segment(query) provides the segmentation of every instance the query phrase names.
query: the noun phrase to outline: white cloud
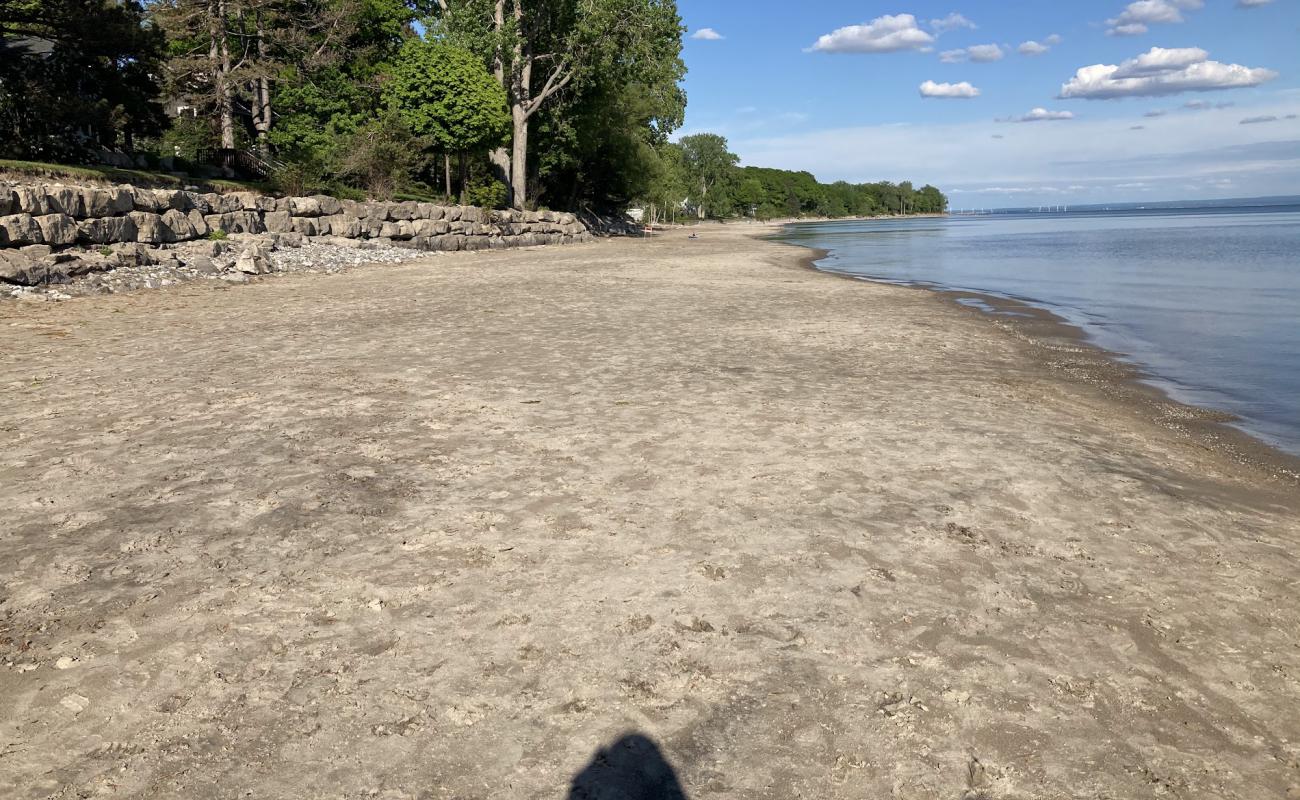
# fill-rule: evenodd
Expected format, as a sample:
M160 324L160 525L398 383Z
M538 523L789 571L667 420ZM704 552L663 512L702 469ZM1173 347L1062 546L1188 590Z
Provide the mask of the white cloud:
M1222 109L1233 107L1236 103L1230 102L1211 103L1206 101L1195 100L1184 103L1183 108L1197 111L1201 110Z
M1021 123L1030 122L1071 120L1075 118L1074 112L1066 111L1054 111L1040 107L1036 107L1026 114L1019 117L1014 117L1002 118L996 121L1003 122L1017 122Z
M1004 56L1004 52L998 44L987 44L983 45L976 45L966 48L971 61L979 63L986 63L1001 60Z
M952 12L941 19L933 19L929 21L930 26L938 35L948 31L962 28L971 29L977 29L976 25L961 14L956 12Z
M1023 55L1034 56L1043 54L1049 51L1050 47L1032 40L1021 43L1017 49L1019 53Z
M940 53L939 59L943 63L961 63L967 61L979 63L987 63L1001 60L1005 54L1001 47L996 44L988 44L986 45L975 45L970 47L944 51Z
M711 41L717 41L725 38L713 28L706 27L697 30L691 35L691 39Z
M1244 125L1276 122L1279 118L1275 115L1262 115L1258 116L1250 117L1240 120L1239 124Z
M1184 22L1182 11L1201 9L1204 4L1203 0L1136 0L1129 4L1119 16L1106 20L1108 36L1131 36L1146 33L1152 24L1172 24Z
M1169 95L1190 91L1208 91L1257 86L1277 77L1277 72L1264 68L1251 68L1236 64L1226 64L1208 60L1208 53L1198 48L1163 49L1158 47L1119 65L1096 64L1078 69L1074 77L1061 86L1060 98L1107 99L1144 96L1149 97Z
M1185 69L1195 64L1207 61L1209 53L1201 48L1154 48L1122 63L1112 77L1117 79L1150 76Z
M1260 7L1270 4L1273 0L1237 0L1237 7L1245 9Z
M883 53L926 48L934 42L934 37L918 27L914 16L910 14L880 16L866 24L847 26L821 36L810 49L814 51L834 53Z
M920 85L919 90L922 97L931 98L956 99L967 99L976 97L980 95L980 90L969 83L964 81L959 83L938 83L928 80Z
M1060 35L1053 33L1046 38L1046 44L1054 46L1061 43L1062 39Z

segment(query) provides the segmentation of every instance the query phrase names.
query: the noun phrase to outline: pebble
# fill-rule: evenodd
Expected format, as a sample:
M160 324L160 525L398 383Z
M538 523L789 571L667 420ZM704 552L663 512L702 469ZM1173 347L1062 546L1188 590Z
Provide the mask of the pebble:
M54 667L59 670L65 670L71 668L76 665L77 659L67 656L63 656L56 660Z
M235 262L248 246L257 244L268 250L272 246L268 237L239 235L223 242L198 241L171 246L165 257L158 254L159 265L122 266L107 272L97 272L62 284L31 287L20 286L0 288L0 297L39 302L62 301L78 297L160 288L200 280L219 280L235 283L249 283L248 276L235 271ZM300 247L287 247L267 253L271 273L312 272L338 273L369 264L394 264L433 257L438 253L361 241L352 246L333 238L330 242L309 240Z

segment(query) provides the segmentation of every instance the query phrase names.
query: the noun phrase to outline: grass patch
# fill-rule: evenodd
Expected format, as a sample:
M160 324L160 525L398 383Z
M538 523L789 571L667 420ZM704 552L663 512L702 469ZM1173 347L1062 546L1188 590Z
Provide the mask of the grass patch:
M0 159L0 172L25 177L102 181L116 184L125 183L147 188L161 188L178 189L188 185L198 186L203 191L225 192L234 191L253 191L265 194L271 193L272 187L268 183L212 179L184 178L165 173L105 166L62 165L53 163Z

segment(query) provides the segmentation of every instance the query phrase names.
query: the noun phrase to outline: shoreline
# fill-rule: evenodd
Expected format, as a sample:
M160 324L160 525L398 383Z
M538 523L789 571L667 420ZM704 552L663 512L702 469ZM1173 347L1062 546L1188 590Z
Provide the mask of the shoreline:
M1074 381L1081 381L1109 394L1113 400L1147 416L1150 420L1186 437L1189 442L1249 468L1259 470L1270 478L1300 487L1300 457L1231 423L1240 418L1225 410L1180 401L1152 381L1162 380L1138 364L1093 342L1085 329L1029 300L1019 300L989 293L840 272L820 268L817 263L830 255L832 251L779 240L779 229L788 223L779 223L771 240L813 251L802 263L808 269L839 278L924 292L948 304L984 318L1000 328L1034 345L1042 363ZM962 300L975 300L979 305L969 305Z
M568 247L471 253L322 274L277 274L238 285L204 282L55 303L0 305L0 384L8 398L0 459L0 706L0 794L20 800L113 791L145 800L201 795L215 784L238 796L459 797L559 797L596 754L631 731L656 743L690 795L756 798L1143 797L1162 785L1188 797L1284 797L1295 781L1300 673L1295 647L1300 502L1292 488L1176 434L1040 352L1040 346L950 298L809 269L810 250L721 227Z

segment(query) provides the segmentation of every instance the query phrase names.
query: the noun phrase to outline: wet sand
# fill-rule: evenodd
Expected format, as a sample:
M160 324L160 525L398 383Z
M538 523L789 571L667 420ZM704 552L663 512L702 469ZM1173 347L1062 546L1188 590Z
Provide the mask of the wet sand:
M991 318L929 292L842 279L806 269L807 251L750 238L751 226L726 226L688 242L684 233L566 248L447 256L331 276L293 275L242 287L195 286L41 306L0 304L2 415L0 438L0 797L564 798L581 771L584 793L614 782L609 764L643 766L652 752L638 745L589 764L598 750L633 730L656 744L690 798L1300 797L1300 595L1296 586L1300 501L1288 471L1216 444L1212 427L1178 423L1192 413L1129 397L1130 376L1105 372L1103 355L1023 320Z

